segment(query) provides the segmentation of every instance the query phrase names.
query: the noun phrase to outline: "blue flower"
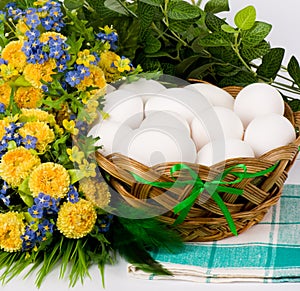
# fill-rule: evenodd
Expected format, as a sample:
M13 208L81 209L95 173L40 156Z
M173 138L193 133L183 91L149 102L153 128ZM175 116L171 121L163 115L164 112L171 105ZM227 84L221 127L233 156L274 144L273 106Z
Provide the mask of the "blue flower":
M0 114L1 114L5 113L6 107L5 109L5 104L4 104L0 102Z
M80 78L83 79L86 77L90 76L90 72L89 68L83 65L78 65L76 68L76 69L79 73Z
M26 18L26 23L29 27L35 29L40 23L41 25L41 22L38 15L35 13L29 13L28 15L27 13L25 20Z
M118 40L118 34L116 32L112 32L108 34L104 33L105 32L101 32L97 34L96 33L96 37L100 40L104 42L108 42L109 43L112 50L116 50L117 48L116 44L115 44Z
M0 198L6 206L9 206L10 205L10 201L9 196L6 196L2 194L0 194Z
M76 70L72 70L74 71L70 71L66 73L66 81L70 86L74 87L80 83L81 82L80 73Z
M73 185L71 185L69 186L68 197L68 201L70 201L72 203L77 203L79 200L79 194L76 189Z
M49 17L44 17L46 18L42 18L41 21L42 26L48 31L52 29L54 24L54 21Z
M43 207L42 207L39 205L34 205L28 209L28 211L33 218L36 218L41 219L43 216Z
M3 181L2 189L0 191L1 194L6 195L8 189L10 188L6 181Z
M28 250L33 248L36 244L37 237L36 233L30 226L26 226L25 232L24 233L21 237L22 241L22 249L24 250Z
M0 65L4 64L7 65L8 63L5 59L1 58L0 59Z
M113 218L113 216L112 214L108 214L106 215L101 215L97 221L97 224L98 230L100 233L104 233L109 231Z
M54 225L47 220L46 218L42 223L38 224L38 229L41 233L42 236L45 236L47 232L48 233L53 233L53 229Z
M50 207L51 198L50 196L43 193L39 193L38 198L37 196L34 200L35 204L39 206L40 207L46 208Z
M32 41L36 40L40 35L40 32L36 29L31 29L27 31L26 30L25 34L28 38L30 42L30 40Z
M57 199L51 197L50 200L49 207L47 209L47 214L54 214L58 213L59 209L60 200L59 198Z

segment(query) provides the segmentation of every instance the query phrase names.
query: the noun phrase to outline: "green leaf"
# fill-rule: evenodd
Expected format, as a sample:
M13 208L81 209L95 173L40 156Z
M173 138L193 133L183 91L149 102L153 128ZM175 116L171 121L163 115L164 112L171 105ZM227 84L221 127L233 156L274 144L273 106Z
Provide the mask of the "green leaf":
M208 63L201 66L200 66L194 70L189 74L188 78L193 78L201 80L207 75L213 66L213 63Z
M295 56L292 56L288 64L287 69L289 74L300 89L300 70L299 63Z
M228 2L228 0L211 0L207 2L204 8L205 13L206 12L217 13L225 11L229 11L230 10Z
M169 24L169 29L178 33L182 33L188 30L188 29L191 25L191 21L189 20L174 20L170 19Z
M292 110L293 112L297 112L300 111L300 100L298 99L294 99L292 100L288 100L286 101Z
M84 173L81 170L77 169L69 169L68 172L70 176L70 181L71 179L70 183L73 184L79 181L85 177Z
M214 32L199 40L200 45L201 45L205 47L212 47L227 46L231 46L231 43L226 36L226 34L222 32Z
M266 78L274 79L280 69L284 55L285 50L282 48L272 48L263 58L261 64L256 71L259 76L262 76Z
M237 13L234 18L234 22L238 28L242 29L243 30L247 30L253 27L254 24L256 19L256 11L254 7L254 6L251 5L244 8L238 12Z
M227 24L223 24L221 27L222 30L227 33L236 33L236 32L235 28Z
M129 14L128 10L121 1L115 0L105 0L104 5L106 7L111 10L121 14L124 15L128 16L130 13Z
M84 1L85 0L65 0L64 2L64 6L65 5L67 9L72 10L77 9L83 7Z
M30 190L28 183L29 181L29 177L25 179L18 188L18 191L19 195L24 202L28 207L31 207L33 204L33 197Z
M141 0L138 2L142 2L150 5L160 7L158 6L163 5L164 1L165 0Z
M145 41L145 46L144 51L146 54L150 54L155 53L159 51L161 47L161 42L155 37L154 37L152 33L149 33Z
M142 29L147 29L151 24L153 20L154 15L154 11L153 6L149 5L140 1L138 3L138 14L141 21L141 25Z
M207 13L205 17L205 23L208 29L212 31L212 32L221 31L222 29L222 25L227 24L224 20L218 17L212 13Z
M249 62L256 59L261 58L270 51L270 44L264 40L262 42L255 46L247 47L243 47L241 50L241 54L243 58Z
M178 1L180 2L175 1L177 2L171 2L171 3L168 8L168 17L171 19L178 20L182 20L193 19L198 17L201 15L201 11L200 8L194 5L192 5L184 1Z
M248 46L251 47L255 46L265 39L265 38L270 32L273 26L267 23L263 22L256 21L258 22L255 22L254 26L248 30L244 31L242 34L242 43L244 46Z
M185 59L176 66L176 75L182 76L186 76L186 72L192 67L192 69L194 69L194 65L200 57L199 55L194 55Z
M232 76L226 77L221 80L218 85L221 87L228 86L241 86L243 87L249 84L253 83L258 82L258 78L253 75L253 73L246 71L240 71L239 73L234 76Z

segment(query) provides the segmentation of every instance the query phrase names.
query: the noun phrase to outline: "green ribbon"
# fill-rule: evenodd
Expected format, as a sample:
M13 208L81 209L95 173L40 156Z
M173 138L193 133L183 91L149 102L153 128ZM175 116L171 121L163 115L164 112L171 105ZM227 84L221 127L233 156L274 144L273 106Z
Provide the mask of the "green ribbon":
M174 225L182 223L188 214L191 208L200 194L205 190L208 192L219 207L227 221L229 228L234 235L238 234L232 217L224 202L219 194L220 192L224 192L236 195L243 195L243 189L233 188L227 185L233 185L239 183L244 179L262 176L271 172L276 168L278 163L264 170L254 173L248 173L247 168L245 164L238 164L228 168L222 173L217 176L214 181L203 182L196 172L187 165L180 163L171 167L170 171L170 175L174 182L166 182L148 181L134 173L131 173L137 182L160 188L183 187L191 184L193 187L189 196L174 207L174 213L179 215L174 223ZM183 170L187 170L191 178L190 180L179 180L173 175L177 172ZM233 181L224 181L227 175L232 175L236 177ZM243 171L235 171L238 169Z

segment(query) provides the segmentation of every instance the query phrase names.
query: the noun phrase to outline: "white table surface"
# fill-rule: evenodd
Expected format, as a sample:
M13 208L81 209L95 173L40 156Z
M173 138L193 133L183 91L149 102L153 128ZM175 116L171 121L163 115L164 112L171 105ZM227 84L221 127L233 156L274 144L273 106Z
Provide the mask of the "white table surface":
M268 39L273 47L279 46L286 49L285 61L293 54L300 59L300 39L299 41L300 19L299 15L300 9L300 1L296 0L286 0L282 1L276 0L229 0L231 9L231 12L222 14L222 16L228 17L231 24L235 12L248 5L254 5L257 11L257 19L272 24L273 28ZM167 290L178 291L186 290L193 291L199 290L204 291L232 291L245 290L268 291L299 290L300 284L291 283L257 284L253 283L215 284L211 284L184 282L165 280L167 281L149 281L130 278L127 273L127 264L124 260L120 259L116 265L106 267L105 274L106 291L129 290L135 291L139 290L146 291L163 291ZM86 278L83 286L79 283L73 288L69 289L67 280L58 280L59 270L57 269L50 273L40 290L47 291L60 290L72 290L76 291L91 290L102 290L101 280L100 275L96 266L93 266L90 272L92 279ZM34 284L34 277L32 276L26 280L18 279L13 280L5 286L0 286L1 291L28 291L36 291ZM300 160L297 160L290 172L287 183L296 184L300 184ZM203 1L202 5L207 2Z

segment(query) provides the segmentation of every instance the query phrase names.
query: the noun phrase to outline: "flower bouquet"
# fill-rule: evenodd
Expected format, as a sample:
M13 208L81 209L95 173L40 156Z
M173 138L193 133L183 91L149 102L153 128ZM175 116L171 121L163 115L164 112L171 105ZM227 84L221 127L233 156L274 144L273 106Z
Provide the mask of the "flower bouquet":
M168 274L146 251L150 248L164 245L170 247L180 245L180 239L168 228L154 219L133 220L114 216L109 212L111 194L98 169L92 154L98 149L94 146L96 139L87 136L87 130L99 116L96 112L101 112L104 96L109 82L114 82L125 76L134 76L142 71L140 67L134 68L129 59L114 52L119 35L112 27L106 26L95 31L85 20L80 20L76 10L67 9L61 2L44 0L36 1L25 0L6 4L0 12L0 205L0 265L3 270L0 279L4 284L27 268L27 276L37 269L36 285L40 287L44 278L56 264L60 263L60 277L69 274L70 285L74 286L78 280L82 281L88 274L88 267L94 263L98 265L102 275L105 264L114 262L116 251L141 268L153 272Z

